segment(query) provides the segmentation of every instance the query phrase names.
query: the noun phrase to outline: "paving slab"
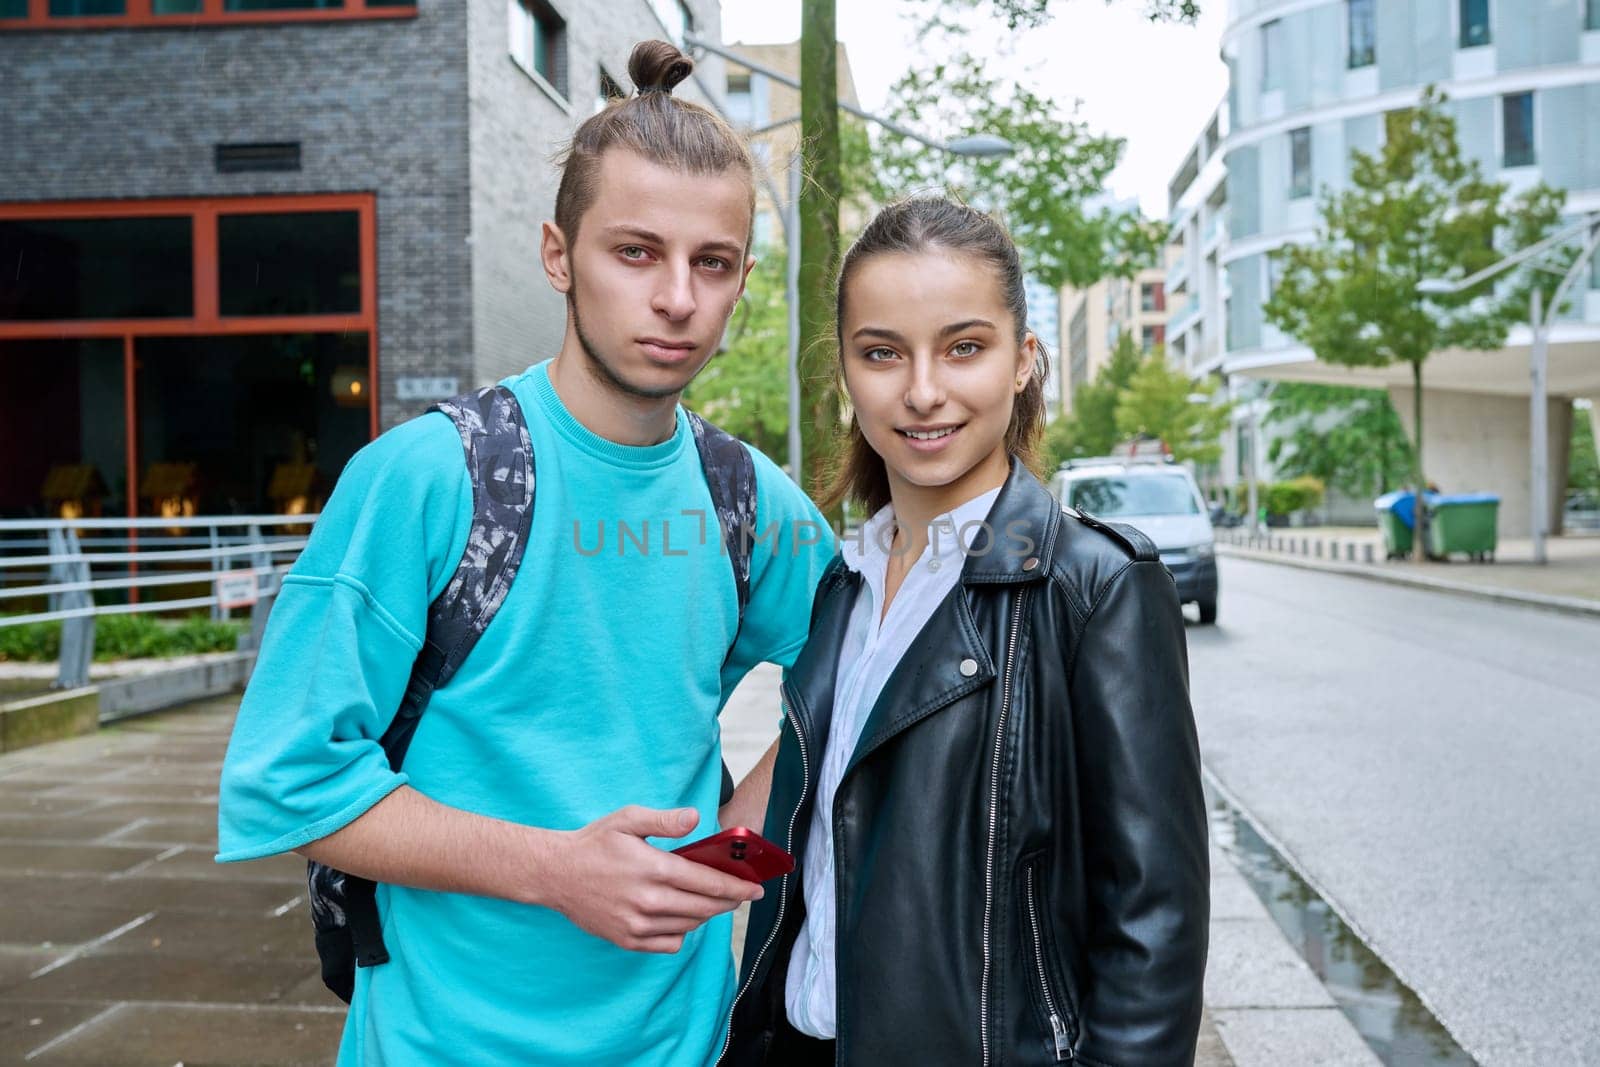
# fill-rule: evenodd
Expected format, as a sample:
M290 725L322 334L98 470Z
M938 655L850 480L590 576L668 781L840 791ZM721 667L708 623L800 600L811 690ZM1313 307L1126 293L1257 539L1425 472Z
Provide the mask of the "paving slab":
M268 959L244 961L235 958L230 946L227 958L193 958L146 952L127 954L96 952L79 957L54 970L0 992L0 1001L17 1000L118 1002L131 999L174 1003L197 1002L264 1004L282 1000L288 990L303 981L313 964L304 960L291 962Z
M1216 1009L1214 1018L1220 1037L1240 1067L1376 1067L1380 1062L1338 1008L1230 1010Z
M174 1064L250 1064L259 1067L295 1067L327 1064L343 1027L343 1014L302 1008L260 1008L249 1006L186 1007L127 1005L33 1058L31 1064L96 1067L111 1063L131 1067L170 1067Z
M52 844L40 841L20 844L0 844L0 870L19 873L46 873L111 874L125 871L144 861L156 858L161 850L150 846L124 845Z
M104 1010L100 1005L69 1003L15 1002L0 1005L0 1063L13 1064L30 1063L28 1055L61 1034L85 1022Z

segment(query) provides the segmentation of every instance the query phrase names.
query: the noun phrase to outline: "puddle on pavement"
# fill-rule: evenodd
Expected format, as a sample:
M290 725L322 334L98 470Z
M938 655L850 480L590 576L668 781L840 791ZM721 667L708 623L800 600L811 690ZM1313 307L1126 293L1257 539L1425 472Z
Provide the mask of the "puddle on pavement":
M1212 837L1236 865L1294 948L1299 952L1368 1045L1387 1067L1477 1067L1475 1060L1463 1050L1411 988L1403 983L1360 939L1239 812L1208 787Z

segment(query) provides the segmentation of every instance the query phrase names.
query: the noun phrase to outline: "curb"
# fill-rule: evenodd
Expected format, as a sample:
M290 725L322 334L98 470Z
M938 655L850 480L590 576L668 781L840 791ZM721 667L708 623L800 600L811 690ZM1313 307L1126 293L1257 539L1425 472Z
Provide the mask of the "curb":
M1331 573L1488 601L1534 608L1559 613L1600 619L1600 601L1489 588L1425 576L1382 572L1369 565L1292 557L1265 550L1249 549L1218 541L1216 545L1218 554L1326 573Z

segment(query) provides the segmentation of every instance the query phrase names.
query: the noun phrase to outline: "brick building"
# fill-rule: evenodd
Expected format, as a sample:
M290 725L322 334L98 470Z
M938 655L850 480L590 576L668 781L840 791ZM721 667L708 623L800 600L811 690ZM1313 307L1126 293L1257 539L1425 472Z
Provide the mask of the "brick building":
M626 84L626 58L636 40L693 32L720 38L717 0L3 0L0 6L0 396L0 516L71 513L264 512L314 504L355 448L439 396L498 379L556 351L565 313L538 266L539 223L552 214L556 154L573 127ZM721 61L707 56L681 94L705 102L726 84Z

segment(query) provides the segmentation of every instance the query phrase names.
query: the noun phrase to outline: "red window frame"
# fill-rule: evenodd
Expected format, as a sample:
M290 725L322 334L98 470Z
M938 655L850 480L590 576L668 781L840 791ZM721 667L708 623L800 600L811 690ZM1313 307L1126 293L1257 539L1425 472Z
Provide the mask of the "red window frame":
M128 516L137 517L138 477L135 345L140 338L161 337L365 331L368 339L369 436L378 435L378 413L376 198L370 193L147 200L114 200L0 204L0 220L37 219L103 219L185 215L193 219L193 314L188 317L38 321L0 321L0 340L122 338L123 342ZM220 315L217 221L221 214L283 214L316 211L354 211L357 215L361 278L359 307L355 312L311 315L227 316Z
M412 19L418 17L415 4L405 7L369 5L368 0L344 0L344 7L331 9L292 9L277 11L225 11L224 0L202 0L201 12L154 15L152 0L126 0L125 14L97 16L50 16L48 0L28 0L28 15L19 19L0 19L0 32L32 30L84 30L118 28L187 28L198 25L226 25Z

